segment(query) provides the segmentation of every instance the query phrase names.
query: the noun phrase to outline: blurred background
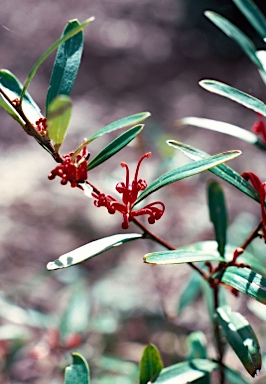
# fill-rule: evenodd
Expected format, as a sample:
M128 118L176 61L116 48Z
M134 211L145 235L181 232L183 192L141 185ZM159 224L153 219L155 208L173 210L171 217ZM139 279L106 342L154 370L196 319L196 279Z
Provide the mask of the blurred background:
M177 314L178 298L189 277L190 269L186 266L154 268L143 263L143 254L160 249L148 241L130 243L65 271L46 272L46 264L63 254L98 238L122 232L120 217L107 215L104 209L95 208L92 201L77 190L61 186L59 180L49 181L46 177L55 165L52 158L8 116L0 110L1 207L0 246L0 382L4 384L33 383L62 384L64 367L70 363L71 346L66 340L75 331L81 339L77 348L89 361L95 383L135 383L137 375L136 365L147 342L154 342L162 352L165 364L179 362L187 353L186 336L198 329L210 337L209 319L199 297L193 306ZM262 152L235 138L191 127L176 128L175 120L188 116L206 117L235 124L249 130L256 119L255 113L200 88L198 81L208 78L222 81L264 100L265 88L256 68L235 44L205 18L204 10L213 10L231 20L252 38L258 49L265 48L256 34L230 0L143 0L139 4L131 0L32 1L0 0L0 68L9 69L24 83L31 68L44 51L59 37L68 20L76 18L82 21L91 16L97 18L85 30L85 46L80 70L72 95L74 108L68 135L61 152L66 153L78 147L82 140L112 121L138 112L149 111L152 115L146 123L144 131L131 147L124 149L108 162L89 174L93 184L110 194L117 182L124 179L124 171L120 166L120 161L127 161L133 171L138 160L144 152L153 151L152 157L143 163L140 176L150 182L168 169L186 164L188 160L168 147L165 140L175 139L197 147L211 154L238 148L244 153L229 165L239 172L253 171L266 180ZM214 239L206 201L206 182L213 177L209 172L172 185L158 193L156 199L166 201L166 212L163 218L151 229L177 247L196 241ZM257 204L224 183L229 216L229 240L239 246L259 220L260 210ZM40 67L28 90L44 112L46 94L54 59L54 54ZM266 318L265 310L249 304L246 298L233 299L234 309L241 309L262 337L266 334L261 318ZM96 140L89 149L93 156L115 137L115 133ZM51 348L59 328L61 332L61 348ZM265 251L260 241L256 251L263 258ZM266 12L265 1L256 1L261 10ZM130 232L139 231L132 225Z

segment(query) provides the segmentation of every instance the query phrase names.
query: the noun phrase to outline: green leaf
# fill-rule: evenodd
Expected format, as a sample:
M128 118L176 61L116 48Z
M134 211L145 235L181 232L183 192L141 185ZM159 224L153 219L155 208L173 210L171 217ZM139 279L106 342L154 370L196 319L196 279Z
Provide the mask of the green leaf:
M235 187L239 190L258 202L260 202L260 197L258 192L252 187L250 183L249 183L236 172L231 168L224 164L222 164L212 168L208 170L226 181ZM168 140L167 142L169 146L171 146L179 150L194 161L201 159L208 158L209 154L202 151L191 146L172 140Z
M29 85L36 73L38 69L47 58L62 44L84 29L90 22L94 20L94 17L91 17L83 22L83 23L79 24L65 35L60 37L57 41L55 41L45 53L40 57L31 70L25 83L23 89L21 93L21 99L23 99L25 95L25 93Z
M216 94L223 96L232 100L266 117L266 105L260 100L254 97L235 88L223 83L219 82L215 80L203 80L199 82L200 86L209 91Z
M7 70L4 69L0 71L0 92L6 104L7 102L11 108L10 112L11 116L15 118L18 122L18 119L22 121L24 120L22 117L17 119L12 115L11 110L15 110L12 105L12 101L17 100L15 99L21 100L21 95L23 86L19 81L14 74ZM29 94L26 91L22 105L22 109L24 114L29 121L34 124L39 118L43 117L40 111L40 109ZM17 116L17 112L13 112ZM9 113L7 109L5 108L7 111ZM25 126L26 120L24 124Z
M240 372L236 371L231 368L227 366L225 366L225 373L226 379L227 379L229 383L234 384L249 384L249 382L242 376Z
M217 248L218 246L217 242L213 240L209 241L203 241L187 245L177 249L182 250L193 253L200 252L204 254L210 254L214 256L218 259L221 258ZM243 254L238 257L238 262L242 262L251 266L251 268L260 274L262 273L266 275L266 266L263 266L259 259L255 256L249 252L245 250ZM225 248L225 260L228 262L232 260L235 249L236 251L237 245L227 244Z
M138 203L149 195L162 188L169 184L173 183L177 181L194 175L207 170L222 163L233 159L241 154L241 151L229 151L223 153L212 156L183 166L170 171L164 174L157 179L148 186L139 196L134 205Z
M59 257L60 258L56 260L47 264L47 270L54 270L69 267L82 262L86 260L96 256L112 248L127 242L130 241L142 238L142 234L132 233L125 234L119 234L107 237L97 240L91 242Z
M228 342L235 352L239 358L241 362L249 374L253 377L256 375L257 371L261 369L262 361L260 351L260 347L256 336L253 330L246 319L240 313L236 312L232 312L230 307L226 306L222 307L218 307L216 312L219 325L221 326L224 332L226 338Z
M146 384L149 382L153 382L163 368L163 364L159 351L155 345L151 344L149 344L144 349L140 363L139 384Z
M264 304L266 304L266 278L257 273L256 273L248 268L241 268L233 266L228 268L223 272L218 272L212 277L219 279L224 283L247 295Z
M73 353L72 356L73 361L72 364L65 369L65 377L64 384L90 384L90 380L89 376L90 374L88 365L86 361L83 356L77 353Z
M189 355L188 359L191 360L198 358L202 359L206 359L207 357L207 349L206 351L207 340L204 333L199 331L190 334L187 339L188 347L189 351Z
M246 130L235 125L224 122L203 118L195 117L186 117L176 121L176 126L185 125L190 125L210 130L226 134L237 138L246 142L250 144L256 145L260 148L266 149L266 145L259 140L258 136L253 133Z
M213 253L208 253L199 251L195 251L187 249L177 249L179 250L157 252L149 253L144 256L144 263L160 265L174 264L189 263L194 262L217 261L224 261L223 257L217 256L217 252Z
M71 116L72 104L70 98L66 96L59 96L54 99L50 105L49 109L49 113L47 118L47 122L48 130L47 128L49 138L56 144L58 149L64 141L66 133L69 123Z
M218 364L212 361L203 359L195 359L193 360L179 363L168 367L163 369L158 376L154 383L159 384L172 384L176 383L181 384L187 384L206 376L218 367Z
M197 273L194 271L192 271L186 284L182 287L182 291L179 299L178 306L178 314L180 315L184 308L188 307L199 295L201 290L201 281L202 277Z
M264 39L265 39L266 35L266 18L257 6L252 0L233 0L233 1L250 23L260 36Z
M96 167L107 160L114 155L123 148L135 138L142 130L144 126L142 125L138 125L128 130L119 136L106 146L88 165L88 170L90 170Z
M208 200L210 220L212 221L214 227L215 233L215 237L218 244L218 251L222 257L224 257L226 242L227 218L227 214L225 202L224 195L222 188L218 182L213 181L209 183L208 190Z
M118 129L124 128L130 126L135 125L141 122L146 119L150 116L150 112L141 112L118 120L106 126L98 131L90 137L84 145L88 144L97 138L107 133L109 133Z
M251 60L255 64L261 69L262 69L261 63L256 55L256 48L252 41L237 27L228 20L222 16L214 12L210 11L207 11L203 14L209 19L220 29L230 38L236 42Z
M68 96L71 91L75 81L80 64L83 48L83 31L79 32L60 45L58 49L54 64L50 81L50 87L47 94L46 101L46 110L48 115L49 106L54 99L59 95L64 95ZM77 20L71 20L66 26L63 32L62 37L66 36L69 32L81 25Z

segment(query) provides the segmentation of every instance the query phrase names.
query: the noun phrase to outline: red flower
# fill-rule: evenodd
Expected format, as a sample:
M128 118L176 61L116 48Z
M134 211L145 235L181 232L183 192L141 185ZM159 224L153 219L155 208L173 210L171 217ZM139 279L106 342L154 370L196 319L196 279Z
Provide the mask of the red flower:
M87 173L88 159L89 155L86 147L83 147L81 154L76 155L73 159L74 152L70 152L70 153L63 156L64 161L53 170L51 172L47 177L51 180L57 176L61 177L61 185L65 185L69 182L73 188L78 186L79 183L84 183L87 179Z
M266 244L266 211L265 207L266 189L266 182L262 183L258 176L251 172L246 172L241 175L245 180L250 181L254 188L256 189L260 196L260 200L262 219L262 226L263 236Z
M151 153L150 152L142 156L137 165L134 178L131 184L129 181L129 168L127 164L123 162L121 164L122 167L126 168L126 179L125 183L120 181L116 186L116 191L122 195L122 202L118 202L116 199L109 195L106 195L102 193L96 194L94 191L91 195L97 199L94 202L95 206L100 207L105 206L110 214L113 214L117 211L123 215L123 219L122 228L127 229L131 220L135 217L143 215L148 215L148 222L151 224L155 223L155 221L160 219L164 213L165 207L163 203L158 201L149 204L144 207L137 210L133 210L133 206L137 199L139 192L145 190L147 186L146 181L142 179L138 179L138 174L141 162L146 158L150 157Z
M255 122L251 128L251 131L261 136L263 142L266 144L266 126L265 124L263 115L257 113L259 120Z
M41 119L37 120L35 124L36 124L36 129L41 136L46 136L47 134L47 119L45 118L39 118Z

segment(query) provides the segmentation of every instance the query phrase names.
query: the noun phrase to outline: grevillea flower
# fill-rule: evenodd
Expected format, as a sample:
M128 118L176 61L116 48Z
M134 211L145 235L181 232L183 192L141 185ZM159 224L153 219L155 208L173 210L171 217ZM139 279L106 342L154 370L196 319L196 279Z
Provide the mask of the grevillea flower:
M254 188L256 189L260 196L260 200L262 219L262 226L263 236L266 244L266 211L265 207L266 189L266 182L261 182L261 181L258 176L251 172L246 172L241 175L245 180L250 181Z
M87 179L87 173L88 159L89 155L86 147L83 147L81 154L74 156L74 152L70 152L70 153L63 156L63 162L59 165L48 175L48 179L52 180L57 176L61 178L61 185L65 185L69 182L73 188L78 186L79 183L84 183Z
M123 219L122 228L127 229L130 221L132 221L135 217L143 215L148 215L148 222L151 224L155 223L155 221L160 219L164 213L165 207L163 203L158 201L149 204L142 208L135 210L134 211L133 206L137 199L139 192L145 190L147 186L146 180L142 179L138 179L138 175L140 166L143 160L150 157L151 151L143 156L142 156L137 165L134 178L130 184L129 175L129 168L127 164L123 162L120 165L126 169L126 182L119 182L116 186L116 191L122 195L122 202L117 201L116 199L109 195L101 193L97 193L93 192L92 195L95 199L94 204L98 207L105 206L110 214L114 214L116 211L121 213L123 215Z
M264 118L261 114L257 113L259 120L255 122L251 128L252 132L256 133L257 135L261 137L263 142L266 144L266 127L265 123Z
M46 136L47 134L47 119L45 118L39 118L41 119L37 120L35 124L36 124L36 129L38 133L42 136Z

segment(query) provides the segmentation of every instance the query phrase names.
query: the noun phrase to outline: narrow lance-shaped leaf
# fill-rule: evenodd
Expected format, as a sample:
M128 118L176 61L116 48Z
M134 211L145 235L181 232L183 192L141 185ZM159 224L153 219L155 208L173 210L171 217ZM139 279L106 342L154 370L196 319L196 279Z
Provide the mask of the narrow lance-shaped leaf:
M65 377L64 384L90 384L90 379L89 374L90 376L89 368L87 363L83 356L77 353L73 353L72 356L73 361L72 364L65 369Z
M143 127L143 125L138 125L128 130L119 136L106 146L94 159L89 162L88 166L88 170L90 170L96 167L107 160L114 155L128 144L142 131Z
M213 224L215 233L215 237L218 244L218 250L221 256L224 257L226 241L227 219L227 214L225 202L224 195L222 188L216 181L211 181L208 187L208 202L210 219Z
M260 100L254 97L235 88L221 82L214 80L203 80L199 82L200 86L209 91L225 97L230 99L256 112L266 117L266 105Z
M254 2L253 0L233 0L236 6L237 6L260 36L264 39L266 38L266 18Z
M87 144L91 142L97 138L107 133L109 133L118 129L125 128L129 126L135 125L141 122L146 119L150 116L150 112L141 112L118 120L109 124L95 133L87 140Z
M140 363L139 382L139 384L146 384L149 382L153 382L163 368L163 363L161 358L160 353L156 346L152 344L148 344L144 349Z
M196 262L217 261L221 262L225 260L217 255L217 251L213 252L214 253L201 251L185 249L177 249L179 250L157 252L149 253L144 256L144 262L150 264L162 265L187 263Z
M223 307L219 307L216 312L219 325L221 326L228 342L235 352L239 358L241 362L249 374L250 374L253 378L259 369L260 371L262 362L260 351L260 347L256 336L253 330L246 319L239 313L235 312L232 312L230 307L225 306Z
M194 162L170 171L164 174L158 178L147 187L139 196L134 205L138 203L149 195L162 188L168 185L177 181L194 175L207 170L222 163L233 159L241 154L241 151L229 151L223 153L208 157L208 158Z
M40 57L31 70L25 83L23 89L21 93L21 101L24 97L26 91L30 83L34 77L38 69L42 64L50 55L52 53L63 43L84 29L90 22L94 20L94 17L91 17L80 24L78 25L66 34L53 43L49 49Z
M228 267L225 271L214 273L213 278L221 279L221 282L232 287L241 292L266 305L266 278L248 268L240 268L234 266Z
M220 121L197 117L186 117L180 119L175 122L177 126L185 125L189 125L198 127L218 132L226 134L237 138L246 142L250 144L256 145L260 148L266 150L266 145L260 141L257 135L245 129L239 127L235 125Z
M119 234L107 237L97 240L91 242L85 245L65 254L61 256L56 260L47 264L47 270L53 270L70 267L71 266L82 262L86 260L96 256L112 248L123 244L129 241L136 240L142 238L142 234L132 233L125 234Z
M129 126L135 125L141 122L150 116L150 112L141 112L118 120L109 124L95 133L87 140L80 146L79 146L75 152L74 156L79 153L82 149L82 148L86 146L97 138L113 131L120 129L125 128Z
M252 41L237 27L232 23L228 20L222 16L214 12L210 11L206 11L204 14L208 18L219 28L229 37L235 41L252 61L255 64L260 68L263 68L256 54L256 48Z
M47 129L49 138L55 143L55 148L58 150L61 145L64 141L67 129L70 121L72 108L72 104L70 98L66 96L59 96L53 100L51 104L49 109L49 113L47 119Z
M249 183L236 172L231 168L224 164L221 164L217 166L209 169L209 171L213 173L222 179L226 181L248 196L255 200L255 201L260 202L260 197L257 191L253 188L251 184ZM168 140L167 144L179 150L187 156L193 160L196 161L200 159L208 158L209 154L196 148L174 140Z
M4 69L0 71L0 92L3 97L4 101L9 104L11 109L13 110L12 101L17 100L21 100L21 95L23 86L13 73ZM24 114L29 121L34 124L38 119L42 117L39 106L37 105L28 92L26 92L22 105L22 109ZM13 118L14 116L10 113ZM17 112L14 113L17 115Z
M75 81L80 64L83 48L83 31L79 32L60 45L58 49L54 64L50 81L50 87L49 87L46 99L46 109L47 115L49 106L54 99L59 95L64 95L68 96L71 91ZM81 24L77 20L73 20L68 23L63 32L62 37L66 35Z
M163 369L159 374L157 378L154 382L156 384L176 384L174 383L182 384L186 384L191 383L204 377L213 371L218 368L218 364L210 360L200 359L192 359L194 360L179 363L168 367Z

